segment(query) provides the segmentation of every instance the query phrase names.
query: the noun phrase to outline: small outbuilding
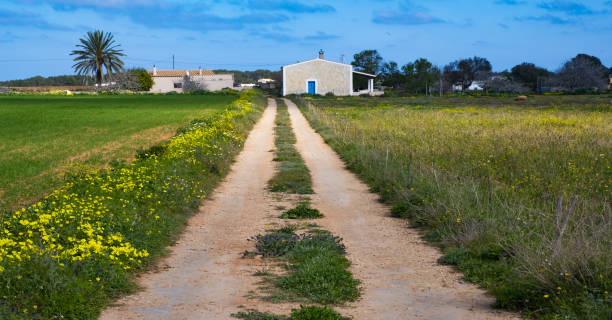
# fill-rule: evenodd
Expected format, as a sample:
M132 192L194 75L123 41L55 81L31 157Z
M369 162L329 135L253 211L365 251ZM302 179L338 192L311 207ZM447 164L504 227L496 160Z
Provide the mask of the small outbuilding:
M363 92L355 92L353 86L353 77L362 77L368 79L368 90L364 93L374 94L374 80L377 76L353 70L353 65L326 60L324 57L324 52L321 50L318 58L294 64L282 66L283 79L282 96L293 94L318 94L323 95L331 93L337 96L348 96L360 94Z

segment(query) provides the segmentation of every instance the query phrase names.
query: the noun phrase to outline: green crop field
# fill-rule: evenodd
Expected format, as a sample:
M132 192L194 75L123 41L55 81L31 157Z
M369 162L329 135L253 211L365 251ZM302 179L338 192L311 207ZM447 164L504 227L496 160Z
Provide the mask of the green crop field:
M497 297L497 306L522 311L526 316L556 319L607 319L612 317L612 300L608 293L612 285L612 95L595 96L540 96L521 102L501 97L399 98L367 97L294 97L313 125L345 160L349 168L360 175L390 205L395 216L411 219L413 225L426 230L425 238L440 246L444 253L441 263L457 266L469 280L479 283Z
M221 95L201 96L179 95L157 96L71 96L26 95L22 96L0 96L0 209L10 210L31 203L61 184L61 174L64 168L76 162L96 167L104 166L111 160L128 160L133 157L138 149L145 149L156 143L171 137L179 127L185 126L192 119L222 111L235 97Z

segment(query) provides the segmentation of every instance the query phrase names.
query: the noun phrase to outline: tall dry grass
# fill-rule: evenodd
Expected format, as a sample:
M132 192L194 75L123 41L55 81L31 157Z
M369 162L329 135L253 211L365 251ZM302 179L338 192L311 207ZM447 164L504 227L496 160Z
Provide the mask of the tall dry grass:
M612 213L610 208L612 179L612 105L606 104L561 107L554 105L533 107L464 105L457 107L436 104L406 105L395 99L310 99L296 98L311 121L344 159L350 168L361 175L386 201L394 205L394 214L411 218L415 226L425 227L429 232L426 237L439 243L445 248L446 257L441 261L458 265L467 278L479 282L496 294L500 306L537 311L535 315L578 317L589 315L612 316L612 307L607 292L612 286ZM556 204L559 198L564 199L561 205ZM575 204L569 209L573 196Z

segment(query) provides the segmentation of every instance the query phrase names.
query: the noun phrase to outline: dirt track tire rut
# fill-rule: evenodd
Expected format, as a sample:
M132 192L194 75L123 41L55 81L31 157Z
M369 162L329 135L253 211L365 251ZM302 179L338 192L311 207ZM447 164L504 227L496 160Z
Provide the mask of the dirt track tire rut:
M448 267L436 264L440 254L438 250L424 243L417 231L408 227L406 223L390 217L389 209L379 202L377 195L369 191L369 187L348 171L340 158L311 127L296 105L285 98L297 140L296 146L311 172L315 194L312 198L312 206L320 210L326 216L316 222L342 238L347 247L348 257L353 263L351 269L357 279L362 280L363 294L361 300L347 307L337 309L346 315L351 315L356 319L516 319L515 315L492 309L493 299L482 290L461 280L461 275Z

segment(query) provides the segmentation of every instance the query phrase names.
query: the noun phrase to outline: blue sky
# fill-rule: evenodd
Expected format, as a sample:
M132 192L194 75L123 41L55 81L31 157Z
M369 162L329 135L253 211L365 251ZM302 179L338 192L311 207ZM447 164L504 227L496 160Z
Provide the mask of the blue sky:
M126 66L151 68L154 63L161 69L171 68L172 54L176 56L176 68L223 68L251 70L260 68L278 70L281 65L314 58L322 47L326 52L326 58L337 61L344 55L344 62L350 62L354 53L364 49L377 49L386 60L393 60L402 65L422 56L440 66L457 59L476 55L488 58L497 72L526 61L555 70L565 61L581 52L598 56L606 66L612 66L612 0L573 1L569 0L497 0L485 1L431 0L427 1L405 0L340 0L336 1L310 0L59 0L0 0L0 80L16 79L39 75L73 74L70 53L79 39L88 31L97 29L112 32L127 54Z

